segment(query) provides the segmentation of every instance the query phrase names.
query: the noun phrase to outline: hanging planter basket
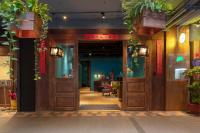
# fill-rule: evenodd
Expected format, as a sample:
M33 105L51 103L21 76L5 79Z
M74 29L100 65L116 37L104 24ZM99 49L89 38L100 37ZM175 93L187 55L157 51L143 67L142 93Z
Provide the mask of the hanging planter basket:
M137 18L134 24L134 26L138 35L145 36L151 36L156 33L164 29L165 29L166 25L166 14L163 12L153 12L150 10L144 10L141 16Z
M38 15L32 12L26 12L25 14L20 16L18 19L19 25L18 27L14 26L13 25L12 30L16 32L16 36L19 38L39 38L40 36L41 29L42 25L42 21L41 20L38 16Z

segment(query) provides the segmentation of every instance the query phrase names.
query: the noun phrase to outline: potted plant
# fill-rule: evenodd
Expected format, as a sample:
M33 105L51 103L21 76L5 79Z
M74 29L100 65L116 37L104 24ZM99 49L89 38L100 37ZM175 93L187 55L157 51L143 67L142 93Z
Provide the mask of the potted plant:
M187 88L188 88L190 95L190 103L188 103L188 111L192 113L198 113L199 115L200 111L200 75L199 77L200 73L200 66L197 66L193 68L188 70L189 71L186 71L185 75L190 78L192 82L189 84Z
M133 26L135 31L138 35L150 36L161 30L165 28L166 24L166 14L169 13L166 0L123 0L122 5L125 15L124 21L125 19L125 24L128 25L129 30L133 31Z
M33 79L37 80L40 79L40 75L38 62L39 62L38 56L40 52L45 49L40 50L40 46L41 42L42 42L47 38L48 26L48 22L51 18L49 15L49 9L47 4L42 3L37 0L25 0L27 1L21 0L2 0L0 3L0 18L2 19L1 24L4 30L3 36L2 34L1 37L5 38L6 41L2 42L1 45L5 45L9 47L10 51L10 55L11 65L12 66L13 62L17 60L16 56L16 52L19 48L17 46L17 41L16 37L23 38L36 38L35 43L35 78ZM10 69L13 70L12 68Z

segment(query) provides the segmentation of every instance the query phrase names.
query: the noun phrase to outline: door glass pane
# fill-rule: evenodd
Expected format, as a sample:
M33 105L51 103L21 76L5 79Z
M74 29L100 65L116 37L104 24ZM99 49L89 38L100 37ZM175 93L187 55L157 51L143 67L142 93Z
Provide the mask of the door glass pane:
M145 62L145 57L139 57L141 56L137 57L132 57L132 53L131 55L128 51L127 53L128 53L127 59L128 57L127 62L127 77L132 78L144 78L145 76L144 66Z
M56 46L60 48L63 50L64 54L64 56L62 57L57 57L56 60L56 78L72 78L73 76L73 68L74 48L73 46L68 46L63 44L60 44Z

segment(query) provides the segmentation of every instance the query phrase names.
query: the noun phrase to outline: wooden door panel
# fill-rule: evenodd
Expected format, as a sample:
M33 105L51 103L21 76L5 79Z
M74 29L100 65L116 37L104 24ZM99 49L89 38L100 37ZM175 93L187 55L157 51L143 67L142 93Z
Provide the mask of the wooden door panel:
M74 97L56 97L55 102L56 100L56 108L61 108L66 107L64 108L70 107L74 107Z
M128 80L127 87L127 94L126 92L127 96L126 96L127 98L127 106L128 110L145 110L146 108L146 96L145 83L145 79L126 79Z
M75 110L75 97L74 80L72 79L57 79L56 82L55 103L55 110Z
M74 84L73 86L74 82L75 81L68 79L70 80L57 80L56 85L56 93L67 93L75 91L74 90Z
M61 76L56 74L57 70L56 71L57 66L56 61L57 58L52 56L50 56L49 60L51 63L50 67L49 65L50 72L49 76L50 94L49 98L50 104L50 109L57 111L73 111L77 109L77 90L78 92L76 81L77 83L77 77L78 73L77 70L78 62L77 64L78 59L77 52L77 46L76 41L69 42L60 40L55 40L58 42L52 41L50 42L52 42L51 47L55 47L58 45L56 44L61 44L65 47L69 47L68 51L70 51L69 49L72 48L73 48L73 54L66 56L72 57L72 70L70 70L70 76L68 75L64 75L62 78ZM67 61L67 57L62 59L66 59Z
M132 92L136 92L134 93L141 92L145 92L145 82L143 81L139 81L141 82L130 82L126 84L128 84L127 87L128 90L127 91L131 93Z
M127 98L128 107L138 107L136 108L140 107L138 108L144 108L146 104L145 101L145 94L141 93L136 93L134 94L129 94Z
M127 74L127 42L124 42L123 47L123 71L125 74L123 80L124 83L123 88L123 97L122 106L123 110L138 111L146 111L148 108L148 95L149 91L148 90L149 86L147 80L147 67L146 58L145 61L145 77L143 78L130 78L126 76Z

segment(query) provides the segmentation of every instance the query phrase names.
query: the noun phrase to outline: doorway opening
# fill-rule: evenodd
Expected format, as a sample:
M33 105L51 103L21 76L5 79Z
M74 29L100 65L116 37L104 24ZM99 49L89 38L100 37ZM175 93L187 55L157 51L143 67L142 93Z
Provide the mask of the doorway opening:
M96 42L94 41L92 42L80 42L79 45L79 77L80 99L80 110L120 110L121 106L122 94L122 82L123 72L122 74L123 68L123 60L122 56L123 50L121 41L100 41Z

